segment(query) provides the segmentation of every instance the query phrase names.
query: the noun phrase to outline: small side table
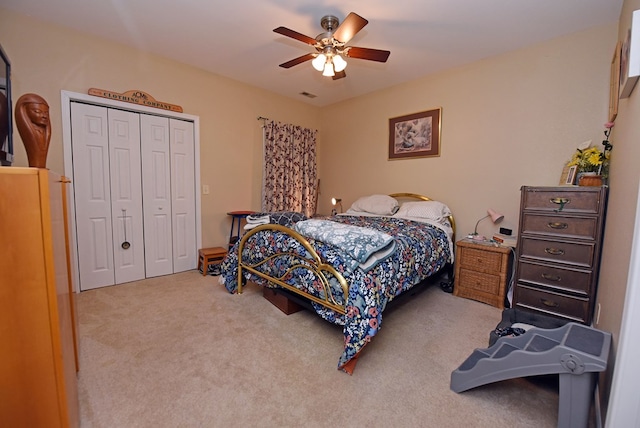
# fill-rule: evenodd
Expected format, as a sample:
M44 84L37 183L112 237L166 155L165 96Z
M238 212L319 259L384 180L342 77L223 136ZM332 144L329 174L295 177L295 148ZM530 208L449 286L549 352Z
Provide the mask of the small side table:
M202 265L202 272L203 276L207 276L209 265L221 263L227 254L227 250L221 247L212 247L212 248L199 249L198 267L198 271Z
M243 219L250 215L256 213L253 211L231 211L226 214L232 217L232 222L230 232L229 243L228 245L230 250L236 242L240 239L241 225ZM237 221L237 229L235 239L233 234L236 221Z
M456 259L454 295L486 303L502 309L504 305L506 289L512 267L513 260L511 248L487 242L485 243L464 239L456 242Z

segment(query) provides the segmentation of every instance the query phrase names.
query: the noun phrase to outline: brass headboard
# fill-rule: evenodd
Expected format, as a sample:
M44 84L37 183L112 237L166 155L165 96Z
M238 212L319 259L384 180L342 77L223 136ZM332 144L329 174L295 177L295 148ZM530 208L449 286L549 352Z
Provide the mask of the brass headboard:
M389 195L394 198L403 198L420 200L425 201L432 201L433 199L423 195L411 193L394 193ZM455 235L456 229L454 216L449 214L448 219L452 228L454 237L452 238L455 243Z

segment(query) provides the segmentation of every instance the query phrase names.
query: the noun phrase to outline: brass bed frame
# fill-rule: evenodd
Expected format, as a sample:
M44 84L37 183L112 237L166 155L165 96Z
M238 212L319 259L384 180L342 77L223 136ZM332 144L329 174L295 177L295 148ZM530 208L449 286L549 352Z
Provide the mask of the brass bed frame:
M345 305L348 294L348 284L342 275L331 265L324 263L305 237L288 227L275 224L266 224L254 228L243 235L238 247L238 279L237 288L238 294L242 294L242 271L245 270L254 274L295 294L342 314L346 313ZM242 260L242 254L245 243L253 234L258 233L263 230L277 230L289 236L300 243L312 258L308 258L293 252L278 253L258 262L253 264ZM283 281L290 272L298 268L302 268L310 271L319 278L323 288L324 299L310 294ZM301 261L290 267L281 277L273 277L261 272L259 268L270 261L281 257L290 257ZM343 291L343 305L337 302L325 272L329 273L337 279ZM395 193L388 196L398 199L414 199L420 201L431 201L430 197L412 193ZM455 243L455 220L451 214L448 218L454 233L453 239Z

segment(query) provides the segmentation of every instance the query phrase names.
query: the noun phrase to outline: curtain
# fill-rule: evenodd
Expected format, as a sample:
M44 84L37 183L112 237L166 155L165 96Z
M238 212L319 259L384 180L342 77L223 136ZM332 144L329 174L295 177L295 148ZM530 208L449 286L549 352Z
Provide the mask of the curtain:
M317 193L316 142L317 130L313 130L279 122L266 120L264 124L264 162L262 210L266 212L291 211L301 212L310 218L315 212Z

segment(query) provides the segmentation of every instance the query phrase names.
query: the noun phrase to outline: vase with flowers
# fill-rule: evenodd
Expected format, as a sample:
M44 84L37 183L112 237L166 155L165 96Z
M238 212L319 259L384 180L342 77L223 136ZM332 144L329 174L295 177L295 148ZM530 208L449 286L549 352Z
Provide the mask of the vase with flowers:
M597 186L608 183L610 157L613 146L609 141L609 138L614 122L606 122L604 131L605 139L602 143L603 151L596 147L578 148L567 165L577 167L577 180L580 185Z

